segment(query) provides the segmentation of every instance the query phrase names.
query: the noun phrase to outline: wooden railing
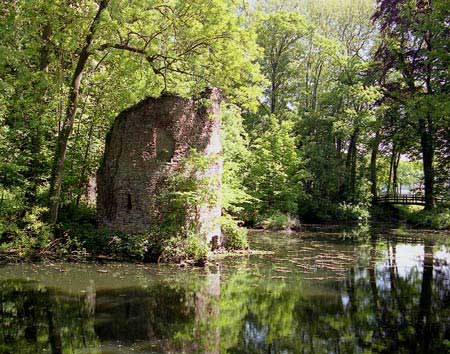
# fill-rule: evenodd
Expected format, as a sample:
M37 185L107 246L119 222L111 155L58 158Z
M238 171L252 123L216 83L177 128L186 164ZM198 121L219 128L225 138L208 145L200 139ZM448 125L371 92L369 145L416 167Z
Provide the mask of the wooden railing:
M421 195L407 194L383 194L376 197L375 203L379 204L394 204L415 205L425 205L425 196ZM434 199L435 203L439 203L444 202L444 198L436 197Z

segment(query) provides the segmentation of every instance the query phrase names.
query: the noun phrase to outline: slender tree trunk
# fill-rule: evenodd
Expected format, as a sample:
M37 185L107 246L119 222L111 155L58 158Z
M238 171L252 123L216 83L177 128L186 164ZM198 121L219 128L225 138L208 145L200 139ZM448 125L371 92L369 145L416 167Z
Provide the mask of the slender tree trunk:
M394 192L394 194L398 194L398 168L400 160L401 155L399 151L395 154L394 158L393 171L392 183L392 187Z
M351 198L352 201L355 201L356 195L356 178L357 160L357 156L356 143L357 137L355 137L355 143L352 149L353 151L352 156L351 169L350 178Z
M339 137L337 137L336 140L336 154L338 159L341 159L342 155L342 139Z
M316 71L316 76L314 80L313 96L312 107L313 111L315 112L317 111L318 95L318 89L321 75L323 66L322 63L320 63Z
M423 163L424 180L425 190L425 209L432 209L435 207L434 190L434 154L435 142L433 118L430 107L428 105L427 110L426 118L421 118L418 125L420 133ZM431 60L428 60L426 67L426 75L425 84L427 91L427 95L432 96L434 92L432 85L432 77L433 69ZM428 30L424 38L429 55L433 52L432 43L432 32Z
M392 184L393 177L394 163L396 152L396 144L397 143L393 142L391 154L390 163L389 173L388 180L387 190L387 194L389 194L392 192L393 186L393 182Z
M358 126L354 131L351 137L347 155L346 166L346 176L347 176L345 184L346 184L345 190L346 198L350 197L353 202L355 196L356 178L356 161L357 153L356 149L359 132Z
M426 120L422 119L419 120L419 127L421 138L421 144L423 167L424 178L425 196L425 209L430 209L434 208L435 204L434 197L434 166L433 162L434 158L434 141L432 132L431 115L432 114L428 113L428 125Z
M63 173L68 143L72 130L78 106L79 98L79 92L82 80L82 76L90 54L90 48L102 13L108 5L109 0L101 0L96 14L90 27L79 56L76 68L72 77L70 92L67 105L66 115L62 125L60 133L58 137L57 145L55 154L50 189L49 199L50 211L50 223L57 223L59 208L61 197L61 190Z
M49 49L50 40L52 33L52 31L50 23L47 23L44 27L42 34L42 45L40 53L40 70L43 72L47 72L49 71L50 59L50 47Z
M83 184L85 180L88 168L88 159L91 145L91 141L93 136L94 126L95 121L92 118L91 123L89 130L87 144L84 153L84 155L82 163L82 170L79 177L78 184L79 191L77 192L76 205L78 206L80 202L82 191Z
M46 88L43 92L40 92L37 104L38 104L39 108L35 118L31 122L31 160L28 175L28 179L30 183L29 187L26 192L25 197L31 207L35 203L36 199L37 190L39 183L38 179L40 172L41 164L40 160L41 156L41 117L44 113L45 109ZM50 50L49 46L52 33L51 25L48 22L44 27L41 34L42 44L40 52L40 59L39 68L42 73L48 73L50 62Z
M371 188L371 192L374 204L376 202L377 196L377 158L380 141L380 133L377 129L373 142L371 155L370 166L370 172Z
M272 67L271 89L270 104L270 113L273 114L275 113L276 109L276 97L277 91L276 76L277 66L275 63Z
M341 138L337 136L336 141L336 157L338 161L340 167L342 164L342 147L343 143ZM339 197L343 192L343 179L345 179L345 176L342 176L342 172L340 169L337 174L336 183L336 190ZM334 195L333 198L336 198L336 195Z

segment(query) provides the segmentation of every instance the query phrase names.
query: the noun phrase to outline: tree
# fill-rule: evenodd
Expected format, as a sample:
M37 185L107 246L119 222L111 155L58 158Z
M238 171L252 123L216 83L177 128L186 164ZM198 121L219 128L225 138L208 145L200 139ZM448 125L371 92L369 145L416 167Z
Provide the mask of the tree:
M255 33L246 20L240 6L231 0L195 1L111 1L91 0L83 2L49 1L38 0L31 2L8 1L0 10L0 180L1 238L8 242L21 239L18 235L23 235L25 249L50 242L48 228L43 221L46 217L53 225L58 220L62 224L74 221L74 213L83 209L84 220L94 221L95 210L85 202L89 183L98 168L103 152L105 136L118 113L148 96L158 96L165 92L186 96L195 96L209 86L220 87L230 104L239 105L239 109L254 109L257 96L261 93L259 83L262 79L256 63L258 52ZM53 236L57 236L59 226L54 229Z
M278 122L276 116L272 115L267 118L268 123L266 131L254 139L251 145L252 157L251 159L252 163L246 183L249 194L258 201L251 206L253 213L269 213L273 211L296 214L297 210L297 201L300 194L300 186L298 182L301 177L302 172L300 160L296 148L295 139L293 135L293 123L288 121Z
M64 119L58 136L54 158L52 174L50 182L49 204L50 208L50 223L56 223L58 216L64 165L66 157L68 142L73 129L74 123L77 113L80 96L80 90L83 74L89 58L91 54L91 49L92 43L100 22L102 14L106 9L110 0L101 0L91 24L88 29L87 33L78 56L76 65L72 76L66 109L66 114Z
M291 89L292 77L295 73L292 69L295 59L299 56L302 49L302 38L306 35L307 27L304 20L297 12L280 11L264 15L259 21L257 27L258 38L257 42L262 47L264 52L261 61L261 65L262 71L266 74L269 81L265 94L268 102L268 107L267 111L271 114L275 114L284 109L289 101L289 97L288 93Z
M396 1L380 0L374 18L380 25L382 36L382 42L376 56L383 63L385 74L396 69L401 75L402 94L399 98L403 103L408 113L408 117L418 132L420 139L425 185L426 209L434 208L435 184L435 170L434 163L436 143L436 128L441 117L441 113L435 109L443 98L448 84L448 78L445 72L447 65L448 48L445 43L448 37L448 32L445 28L445 23L450 15L445 8L444 1L426 1L404 0Z

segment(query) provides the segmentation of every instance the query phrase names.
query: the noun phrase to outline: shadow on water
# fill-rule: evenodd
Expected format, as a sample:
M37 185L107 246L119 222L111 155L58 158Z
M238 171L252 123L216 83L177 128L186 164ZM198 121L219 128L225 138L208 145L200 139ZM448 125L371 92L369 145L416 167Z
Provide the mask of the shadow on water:
M255 233L250 237L254 248L273 250L271 254L223 260L205 270L192 269L182 270L169 266L116 265L105 266L62 264L24 265L9 265L0 269L0 353L274 353L450 353L450 251L446 235L424 235L417 231L362 229L348 230L310 230L297 234Z

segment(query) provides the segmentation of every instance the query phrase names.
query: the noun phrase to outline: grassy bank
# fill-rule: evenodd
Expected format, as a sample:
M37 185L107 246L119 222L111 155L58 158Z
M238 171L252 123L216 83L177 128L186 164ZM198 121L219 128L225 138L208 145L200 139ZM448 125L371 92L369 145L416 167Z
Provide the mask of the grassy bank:
M432 210L426 210L421 207L408 206L410 207L399 207L400 217L408 223L413 225L419 227L429 228L437 230L450 230L450 208L443 206L438 207Z
M0 222L0 261L4 262L21 261L39 261L43 259L74 261L94 261L100 259L119 261L143 262L159 262L205 264L211 255L210 251L211 247L203 236L197 233L182 229L177 234L172 230L162 227L139 234L129 234L97 227L94 208L78 208L65 208L62 213L58 224L51 226L44 221L41 214L44 210L30 210L23 218L7 220ZM224 243L221 248L215 251L226 254L241 250L248 250L247 230L238 226L237 222L230 217L224 216L221 220Z
M405 223L415 227L436 230L450 230L450 206L443 205L431 210L426 210L421 206L398 206L378 206L371 209L372 220L385 222L385 221Z

